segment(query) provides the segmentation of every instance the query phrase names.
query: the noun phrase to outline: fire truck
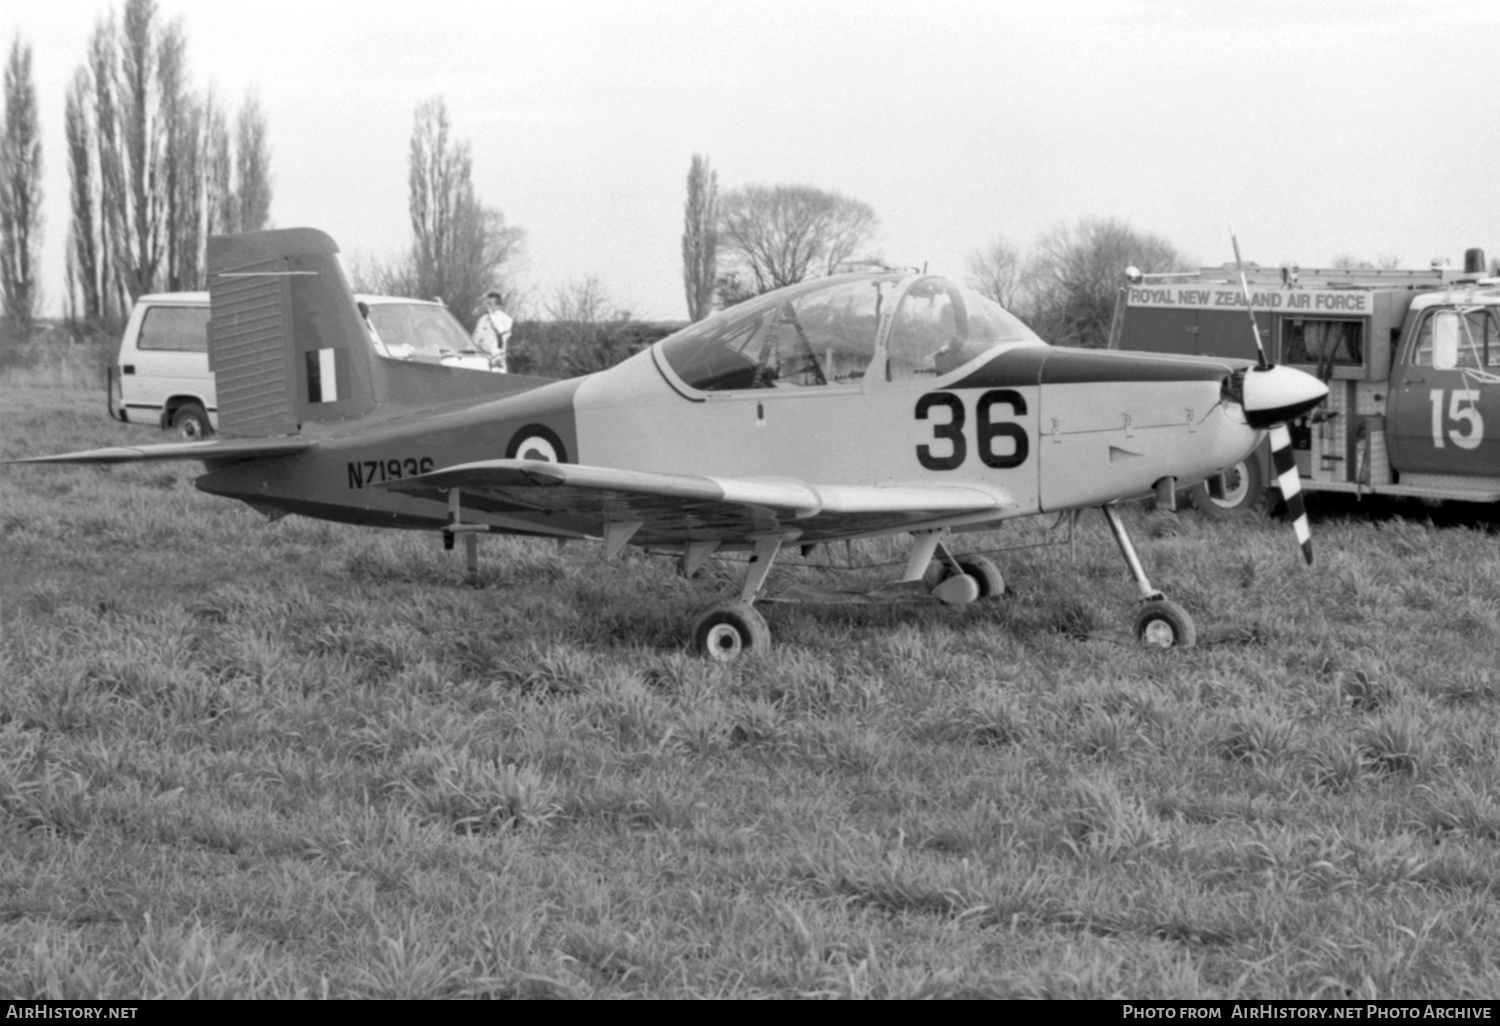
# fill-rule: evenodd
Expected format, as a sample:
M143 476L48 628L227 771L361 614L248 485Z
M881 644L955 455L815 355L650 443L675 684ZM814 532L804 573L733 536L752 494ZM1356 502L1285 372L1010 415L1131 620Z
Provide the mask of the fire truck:
M1468 250L1462 271L1435 264L1430 270L1246 268L1250 305L1269 359L1318 375L1330 388L1326 402L1291 428L1297 467L1304 490L1500 503L1500 278L1486 276L1483 250ZM1238 268L1228 265L1178 275L1142 275L1130 269L1117 308L1111 347L1131 350L1257 358ZM1269 506L1275 495L1267 445L1249 458L1177 496L1209 514Z

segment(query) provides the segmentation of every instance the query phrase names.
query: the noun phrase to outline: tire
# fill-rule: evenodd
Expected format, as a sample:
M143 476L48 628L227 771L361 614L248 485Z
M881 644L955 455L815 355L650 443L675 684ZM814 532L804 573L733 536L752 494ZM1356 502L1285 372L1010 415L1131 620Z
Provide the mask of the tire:
M1196 629L1192 618L1182 607L1171 601L1160 599L1145 603L1136 616L1134 630L1137 640L1148 647L1167 648L1192 648L1196 642Z
M959 570L964 573L975 578L979 585L979 599L1004 597L1006 586L1002 573L994 562L983 556L971 556L958 559Z
M1241 513L1264 511L1268 505L1264 479L1259 460L1253 455L1223 470L1224 484L1224 498L1216 498L1210 495L1207 481L1198 483L1186 491L1187 503L1211 519Z
M983 556L965 556L956 558L958 572L973 577L977 582L979 589L978 599L1004 597L1006 587L1002 573L994 562ZM929 572L928 578L932 588L955 575L951 567L940 560L935 562L936 574Z
M180 406L172 413L169 430L188 441L196 441L210 437L214 433L207 414L202 406L193 401Z
M716 662L727 663L765 653L770 648L770 632L765 620L749 603L735 602L710 609L696 620L693 631L693 648L696 653Z

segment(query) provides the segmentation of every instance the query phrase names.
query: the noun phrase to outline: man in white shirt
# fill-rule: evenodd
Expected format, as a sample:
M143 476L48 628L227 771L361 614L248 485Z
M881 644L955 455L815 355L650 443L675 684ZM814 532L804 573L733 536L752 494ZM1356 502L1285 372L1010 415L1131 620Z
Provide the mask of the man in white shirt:
M472 338L477 349L489 356L491 369L503 373L508 372L507 357L508 340L513 324L513 319L501 309L501 294L492 290L484 297L485 311L480 317Z

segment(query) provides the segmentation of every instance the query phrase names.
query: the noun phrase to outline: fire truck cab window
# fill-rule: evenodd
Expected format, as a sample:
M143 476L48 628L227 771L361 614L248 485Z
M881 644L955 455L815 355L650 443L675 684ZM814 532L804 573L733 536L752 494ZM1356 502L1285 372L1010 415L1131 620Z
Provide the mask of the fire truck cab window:
M1315 364L1321 366L1361 365L1363 361L1363 324L1356 320L1324 320L1287 318L1283 323L1283 350L1285 362L1296 364Z
M1495 313L1488 308L1476 307L1458 311L1462 316L1458 323L1458 348L1456 369L1477 370L1500 366L1500 340ZM1410 360L1412 366L1433 367L1433 343L1434 325L1438 315L1445 313L1452 314L1454 310L1434 309L1425 316L1420 326L1415 347Z

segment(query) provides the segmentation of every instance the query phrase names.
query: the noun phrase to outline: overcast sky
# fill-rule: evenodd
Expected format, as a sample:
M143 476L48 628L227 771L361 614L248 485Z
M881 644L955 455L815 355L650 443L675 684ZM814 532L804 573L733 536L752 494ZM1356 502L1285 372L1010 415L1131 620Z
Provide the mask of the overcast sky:
M1500 154L1500 5L1491 1L1363 2L1108 0L1032 3L941 0L626 0L535 3L287 0L159 0L163 20L182 18L193 86L210 85L235 108L247 89L257 89L268 120L276 227L313 226L330 232L351 260L393 258L408 242L406 155L415 107L436 94L446 98L456 137L472 142L477 193L527 232L524 277L542 300L561 284L595 274L618 302L644 318L685 319L680 250L686 172L694 152L708 155L725 190L747 184L807 184L839 191L872 205L882 224L874 249L889 262L962 277L967 255L1000 234L1026 249L1047 227L1084 216L1111 216L1163 236L1194 259L1215 265L1231 257L1227 225L1236 225L1247 260L1322 265L1341 252L1419 267L1477 245L1500 257L1496 161ZM64 93L97 19L124 0L4 0L0 29L33 45L45 159L44 291L49 312L60 309L68 216L63 124Z

